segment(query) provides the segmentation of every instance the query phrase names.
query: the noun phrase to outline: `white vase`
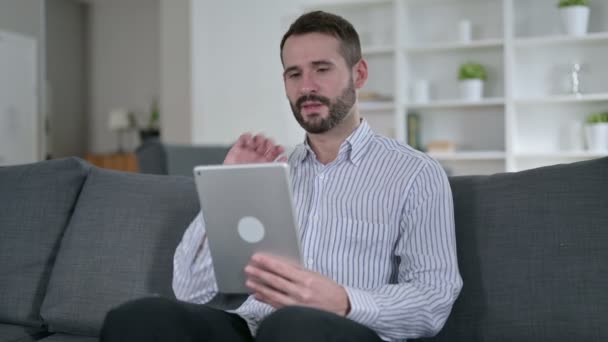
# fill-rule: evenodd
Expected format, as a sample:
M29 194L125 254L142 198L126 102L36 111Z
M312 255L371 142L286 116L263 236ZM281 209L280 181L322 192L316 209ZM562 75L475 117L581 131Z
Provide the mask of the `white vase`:
M588 29L589 13L590 12L589 7L585 6L569 6L567 7L560 8L560 12L564 28L567 35L574 36L582 36L586 34Z
M460 80L460 92L462 100L467 101L478 101L482 99L483 95L483 87L484 85L483 80L477 79L469 79L465 80Z
M426 80L418 80L414 82L413 93L413 102L419 104L424 104L429 102L430 98L430 85L428 81Z
M459 40L464 43L468 43L471 42L472 38L472 25L471 21L467 20L461 20L459 23L458 27L459 35Z
M608 123L597 123L595 124L587 124L585 128L585 134L587 146L587 149L594 152L608 152Z

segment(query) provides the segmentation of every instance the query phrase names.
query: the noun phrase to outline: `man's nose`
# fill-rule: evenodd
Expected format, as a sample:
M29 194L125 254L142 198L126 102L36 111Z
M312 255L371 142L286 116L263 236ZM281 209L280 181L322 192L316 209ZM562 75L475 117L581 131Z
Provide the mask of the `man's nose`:
M318 92L319 88L317 83L313 76L308 73L307 73L303 76L300 91L303 95L304 95Z

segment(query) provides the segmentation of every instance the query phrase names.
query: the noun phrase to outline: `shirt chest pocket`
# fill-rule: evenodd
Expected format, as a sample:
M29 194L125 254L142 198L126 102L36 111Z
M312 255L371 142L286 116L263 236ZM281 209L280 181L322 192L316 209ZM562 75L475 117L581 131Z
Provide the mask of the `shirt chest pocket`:
M342 245L343 254L348 258L377 255L392 250L393 234L389 225L359 220L354 220L350 218L338 218L332 226L332 238L335 239L336 243Z
M395 238L390 226L385 224L375 223L347 218L337 218L331 226L331 248L327 250L327 262L323 268L331 277L340 283L349 285L354 284L360 285L361 279L368 279L372 281L389 278L391 270L390 262L393 251ZM375 277L370 277L369 271L375 273Z

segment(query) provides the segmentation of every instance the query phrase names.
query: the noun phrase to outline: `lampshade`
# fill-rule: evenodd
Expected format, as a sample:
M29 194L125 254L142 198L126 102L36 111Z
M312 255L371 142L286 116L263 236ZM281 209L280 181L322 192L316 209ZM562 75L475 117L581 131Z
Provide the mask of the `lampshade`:
M117 108L110 111L109 116L108 126L110 130L115 131L128 129L130 125L129 120L129 113L127 109L121 108Z

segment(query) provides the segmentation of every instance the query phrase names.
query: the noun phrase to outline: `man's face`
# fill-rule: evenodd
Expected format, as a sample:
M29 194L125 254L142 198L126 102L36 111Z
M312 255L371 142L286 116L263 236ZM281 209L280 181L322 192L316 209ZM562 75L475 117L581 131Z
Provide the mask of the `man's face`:
M284 80L286 93L296 120L307 132L317 134L324 133L335 127L348 116L356 100L356 93L352 70L348 67L344 58L340 53L340 42L332 36L316 33L307 34L290 36L285 42L282 53L284 69Z

